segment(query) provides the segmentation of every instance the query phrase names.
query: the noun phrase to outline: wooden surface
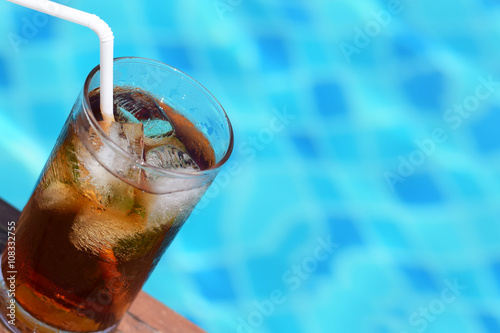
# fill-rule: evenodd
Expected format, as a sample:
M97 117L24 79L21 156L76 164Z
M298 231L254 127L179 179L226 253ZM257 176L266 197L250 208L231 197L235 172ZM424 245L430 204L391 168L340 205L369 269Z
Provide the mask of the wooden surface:
M153 332L158 333L202 333L205 332L189 321L162 304L149 295L144 292L141 292L116 330L117 333L148 333ZM20 213L15 209L0 199L0 247L4 248L6 240L6 226L9 221L17 221ZM7 332L0 325L0 333Z

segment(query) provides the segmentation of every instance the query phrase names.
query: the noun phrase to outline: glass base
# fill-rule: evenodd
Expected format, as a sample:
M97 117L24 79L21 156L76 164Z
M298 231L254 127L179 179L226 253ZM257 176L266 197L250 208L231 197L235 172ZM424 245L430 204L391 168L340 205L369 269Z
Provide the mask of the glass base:
M0 268L0 324L6 328L9 332L18 333L31 333L35 332L46 333L82 333L80 332L76 332L64 331L50 326L38 320L20 306L15 300L11 304L11 298L8 297L8 288L3 276L2 270ZM105 330L91 332L94 333L110 333L115 330L119 323L118 323L113 326ZM11 314L8 306L15 309ZM14 307L10 305L14 303ZM0 256L0 263L1 261L1 254Z

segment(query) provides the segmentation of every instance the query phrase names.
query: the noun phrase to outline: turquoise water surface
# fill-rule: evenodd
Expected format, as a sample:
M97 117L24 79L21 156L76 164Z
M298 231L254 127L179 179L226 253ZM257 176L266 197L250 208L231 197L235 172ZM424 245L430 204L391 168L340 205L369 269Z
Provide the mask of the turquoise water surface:
M219 0L125 1L65 0L72 7L96 13L110 24L116 36L116 56L138 56L156 59L183 70L204 84L223 104L233 123L236 139L231 168L225 168L148 280L145 290L209 332L337 332L412 333L417 332L500 333L500 71L500 2L492 0L290 1ZM87 29L38 14L4 1L0 3L0 195L21 210L27 199L88 73L99 62L98 38Z

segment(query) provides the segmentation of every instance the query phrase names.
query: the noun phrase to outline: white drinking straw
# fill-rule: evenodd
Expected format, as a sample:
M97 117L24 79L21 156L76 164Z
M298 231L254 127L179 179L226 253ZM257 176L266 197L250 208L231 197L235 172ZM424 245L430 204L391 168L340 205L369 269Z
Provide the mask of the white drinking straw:
M111 28L101 19L96 15L88 13L47 0L7 0L7 1L69 21L85 26L93 30L98 36L100 40L100 103L103 119L109 121L114 121L113 112L113 55L114 37Z

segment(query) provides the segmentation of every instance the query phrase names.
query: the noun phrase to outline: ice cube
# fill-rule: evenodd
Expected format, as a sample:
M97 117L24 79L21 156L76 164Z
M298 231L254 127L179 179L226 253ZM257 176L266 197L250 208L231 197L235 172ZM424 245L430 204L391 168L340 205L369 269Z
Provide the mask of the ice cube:
M144 127L142 123L123 123L117 122L101 121L99 123L110 139L128 153L132 155L135 159L142 162L144 159Z
M134 188L126 182L135 183L139 183L141 176L141 172L137 164L144 162L144 151L143 128L142 123L122 123L102 121L99 124L103 130L112 141L131 156L132 158L120 152L109 144L103 142L96 133L90 133L95 137L92 143L94 151L91 155L84 148L78 155L81 160L80 172L83 176L80 183L86 190L95 194L101 204L106 207L114 206L124 211L131 211L134 200Z
M200 169L194 160L190 157L188 153L178 148L171 145L165 145L149 150L146 154L146 163L152 166L168 170L176 170L181 169L187 171L199 171Z
M112 208L126 214L133 210L135 194L134 187L110 172L100 163L90 157L86 162L84 166L87 171L87 176L79 182L79 186L82 187L82 190L93 202L98 203L104 208ZM126 176L127 179L137 180L140 176L140 170L132 167L128 170L119 170L120 174ZM107 167L112 169L114 163L121 162L117 159L111 162L107 161Z
M115 108L114 112L116 121L120 122L137 123L142 123L144 126L144 135L148 138L155 138L173 135L174 130L168 117L163 110L153 98L139 90L121 90L115 92L114 96Z
M72 243L77 249L97 255L101 253L103 248L107 248L115 246L119 240L129 238L140 232L144 229L144 225L137 219L133 217L120 214L110 211L93 211L90 207L79 213L74 219L69 238Z
M147 222L146 229L156 228L169 225L179 227L187 218L207 188L208 184L197 188L160 195L143 192L137 197L137 201L147 209Z
M79 209L81 204L79 198L77 190L72 186L58 181L54 181L45 188L39 189L40 193L36 196L38 205L43 210L57 211L63 214L66 213L77 212Z
M172 135L172 136L159 137L153 138L149 138L145 137L144 142L146 149L150 150L161 146L169 145L174 147L177 148L185 153L189 153L184 145L176 136Z

